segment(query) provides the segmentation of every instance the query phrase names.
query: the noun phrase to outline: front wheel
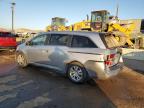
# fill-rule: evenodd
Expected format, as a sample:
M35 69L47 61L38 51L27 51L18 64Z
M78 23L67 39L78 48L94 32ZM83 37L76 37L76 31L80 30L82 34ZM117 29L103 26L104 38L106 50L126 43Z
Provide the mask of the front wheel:
M87 76L88 76L86 71L84 67L79 65L74 64L70 64L68 70L68 72L67 73L70 80L75 83L83 83L87 80Z
M19 53L16 55L16 61L20 67L26 67L28 64L25 56L23 55L25 54Z

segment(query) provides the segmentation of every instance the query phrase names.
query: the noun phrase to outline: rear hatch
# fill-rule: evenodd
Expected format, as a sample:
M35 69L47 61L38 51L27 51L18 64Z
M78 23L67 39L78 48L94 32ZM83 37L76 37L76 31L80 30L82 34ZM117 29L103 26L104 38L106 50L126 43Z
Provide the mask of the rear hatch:
M16 44L16 39L15 35L10 33L11 32L0 32L0 46L3 47L16 47L17 43Z
M122 51L121 47L118 42L112 35L105 33L100 33L100 35L101 39L106 47L105 58L104 56L105 64L108 68L109 67L113 66L117 64L118 64L118 63L120 60L121 54L122 56Z

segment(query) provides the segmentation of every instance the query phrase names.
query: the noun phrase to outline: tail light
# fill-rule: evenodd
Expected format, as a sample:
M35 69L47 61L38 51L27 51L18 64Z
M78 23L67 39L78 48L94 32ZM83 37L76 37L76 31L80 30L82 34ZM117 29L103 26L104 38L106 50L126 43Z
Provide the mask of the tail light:
M111 55L107 55L107 60L111 60L112 59L115 57L115 54L109 54Z
M107 55L107 60L105 61L105 65L108 66L112 66L115 56L115 54L109 54L111 55Z

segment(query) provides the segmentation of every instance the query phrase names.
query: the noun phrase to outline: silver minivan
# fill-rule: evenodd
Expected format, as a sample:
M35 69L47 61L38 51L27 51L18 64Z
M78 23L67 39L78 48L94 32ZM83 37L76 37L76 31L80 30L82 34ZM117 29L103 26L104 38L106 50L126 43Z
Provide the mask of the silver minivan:
M76 32L72 31L72 32L65 31L63 32L48 32L39 34L32 38L28 40L24 43L18 46L16 52L16 60L19 66L24 67L25 67L29 64L33 64L57 70L57 72L67 75L70 80L76 83L80 83L84 82L88 79L93 77L97 77L99 79L106 79L118 74L122 69L123 65L121 49L118 46L118 45L117 41L110 36L105 33L87 32L79 32L81 31Z

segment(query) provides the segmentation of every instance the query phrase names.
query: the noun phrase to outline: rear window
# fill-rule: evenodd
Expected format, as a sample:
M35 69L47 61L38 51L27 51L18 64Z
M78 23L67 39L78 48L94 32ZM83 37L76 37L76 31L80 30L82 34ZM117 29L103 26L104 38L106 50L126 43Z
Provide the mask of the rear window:
M0 32L0 37L15 37L15 35L9 32Z
M100 38L101 38L103 42L106 47L107 48L111 48L120 47L120 45L116 39L111 35L106 34L102 33L100 33Z
M88 37L80 36L75 36L74 34L72 41L72 47L83 48L97 48L97 47Z

